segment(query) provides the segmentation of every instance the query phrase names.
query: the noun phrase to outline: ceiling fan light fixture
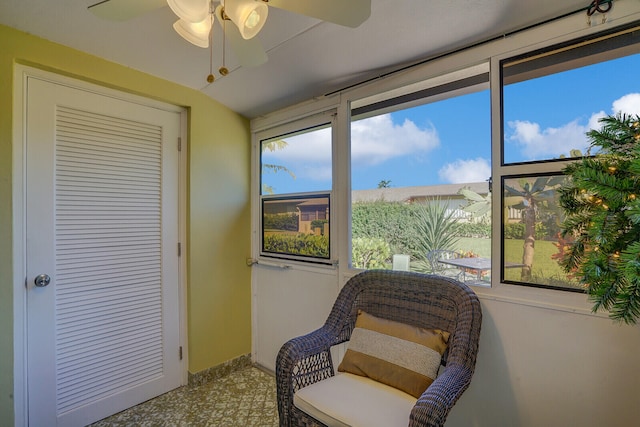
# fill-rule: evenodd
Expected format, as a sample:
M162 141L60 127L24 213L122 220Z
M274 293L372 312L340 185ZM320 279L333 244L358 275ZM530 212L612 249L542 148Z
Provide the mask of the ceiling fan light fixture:
M228 0L223 2L224 8L224 12L229 18L238 28L242 37L247 40L252 38L259 33L266 21L268 14L268 7L266 3L262 1L250 0Z
M191 23L179 18L173 25L174 30L182 37L189 42L199 47L205 48L209 47L209 35L212 24L212 18L208 17L197 23Z
M209 15L210 0L167 0L168 5L175 14L183 20L192 23L200 23Z

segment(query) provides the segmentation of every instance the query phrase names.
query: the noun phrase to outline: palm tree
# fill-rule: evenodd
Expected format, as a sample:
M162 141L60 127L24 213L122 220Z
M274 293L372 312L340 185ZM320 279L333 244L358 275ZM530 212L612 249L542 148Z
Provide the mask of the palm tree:
M471 214L472 214L473 218L480 218L490 213L491 209L491 199L492 195L489 191L485 197L468 188L464 187L459 190L458 194L462 195L468 202L467 206L463 207L462 210Z
M504 185L504 194L505 224L507 219L506 211L509 207L521 210L525 227L524 238L521 277L522 281L530 281L531 277L535 250L535 227L540 207L551 209L558 207L552 203L557 196L557 190L564 181L565 176L550 176L546 177L538 177L532 184L530 179L521 179L512 185ZM463 210L471 213L476 216L486 215L491 209L491 192L485 197L467 188L463 188L458 192L470 202Z
M522 179L516 182L517 186L504 185L504 200L505 208L509 206L522 210L523 221L525 225L521 277L523 281L531 281L533 261L535 250L535 227L537 215L540 208L545 207L547 208L552 206L551 202L555 200L557 196L557 190L559 186L564 180L565 176L550 176L548 177L538 177L532 184L530 179Z
M284 149L288 144L285 140L279 139L274 139L267 141L263 141L261 144L261 152L263 153L266 151L275 152L273 151ZM288 173L293 179L297 179L296 178L295 174L285 166L273 164L263 163L262 166L262 173L263 175L268 171L275 173L282 171ZM274 194L274 189L270 186L262 182L262 194Z

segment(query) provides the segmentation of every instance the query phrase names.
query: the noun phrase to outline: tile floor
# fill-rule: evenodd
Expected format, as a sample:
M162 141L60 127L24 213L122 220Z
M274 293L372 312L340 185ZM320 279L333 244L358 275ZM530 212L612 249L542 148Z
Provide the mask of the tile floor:
M270 427L278 425L275 378L271 375L255 367L248 367L221 378L199 386L184 386L95 423L91 427L135 426L208 427Z

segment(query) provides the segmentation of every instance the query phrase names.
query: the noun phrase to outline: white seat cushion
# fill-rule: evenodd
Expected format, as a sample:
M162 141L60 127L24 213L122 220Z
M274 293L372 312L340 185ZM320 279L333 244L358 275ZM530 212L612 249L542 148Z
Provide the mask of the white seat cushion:
M374 427L408 426L410 413L417 399L407 393L368 378L348 373L339 373L335 376L298 390L294 396L294 406L329 426Z

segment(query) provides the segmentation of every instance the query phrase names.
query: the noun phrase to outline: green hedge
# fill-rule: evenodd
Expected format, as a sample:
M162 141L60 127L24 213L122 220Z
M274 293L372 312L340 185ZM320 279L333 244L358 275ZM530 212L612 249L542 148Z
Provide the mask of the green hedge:
M505 225L504 230L504 237L507 239L524 239L525 225L524 223L511 223ZM543 224L538 221L535 225L535 239L540 240L544 239L549 237L547 227Z
M316 257L323 258L329 258L329 245L328 236L299 233L293 234L275 233L264 236L264 250L268 252Z
M298 216L294 213L289 214L265 214L263 218L263 225L264 229L269 230L273 230L298 231Z
M473 223L458 223L456 227L456 235L459 237L487 238L491 237L491 224Z
M394 253L414 253L419 250L420 246L415 232L416 228L416 210L418 205L395 202L376 201L368 202L354 203L352 207L352 238L380 238L388 242ZM491 225L478 223L463 223L459 222L455 226L457 237L491 238Z
M414 253L418 246L415 232L414 219L414 205L397 202L376 201L372 202L354 203L352 207L352 239L363 238L383 239L395 253Z
M312 229L316 228L320 228L324 229L324 224L325 224L329 221L325 219L322 220L315 220L311 221L311 227Z
M389 244L381 238L354 238L352 241L352 263L354 268L371 269L387 269L391 261L391 250Z

